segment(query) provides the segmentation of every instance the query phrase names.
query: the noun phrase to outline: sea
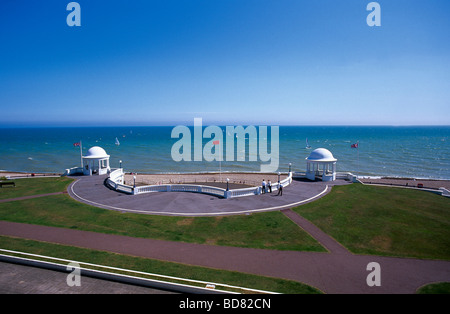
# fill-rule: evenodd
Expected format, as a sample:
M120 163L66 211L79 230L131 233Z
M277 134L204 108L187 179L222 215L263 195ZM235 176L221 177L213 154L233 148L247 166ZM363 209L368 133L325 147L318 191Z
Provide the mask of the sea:
M172 155L172 148L181 138L171 136L174 127L164 126L121 126L119 127L34 127L0 128L0 170L7 171L46 173L63 173L65 169L80 166L80 156L93 146L101 146L110 156L110 164L113 169L121 165L126 172L143 173L245 172L261 172L261 164L268 164L259 150L251 161L248 144L252 139L246 138L245 160L237 160L238 140L233 137L236 157L232 160L214 161L193 161L194 141L194 133L191 126L191 139L192 161L175 161ZM353 173L361 177L395 177L441 179L450 180L450 126L279 126L279 162L276 171L287 172L291 163L292 171L306 171L306 159L315 148L327 148L337 160L337 171ZM271 147L271 126L268 126L267 153ZM226 148L224 135L221 148L225 159ZM212 138L203 138L202 146L209 142ZM73 144L81 141L81 148ZM307 142L312 148L306 148ZM271 156L277 156L275 150ZM223 134L227 129L223 126ZM358 144L356 148L351 144Z

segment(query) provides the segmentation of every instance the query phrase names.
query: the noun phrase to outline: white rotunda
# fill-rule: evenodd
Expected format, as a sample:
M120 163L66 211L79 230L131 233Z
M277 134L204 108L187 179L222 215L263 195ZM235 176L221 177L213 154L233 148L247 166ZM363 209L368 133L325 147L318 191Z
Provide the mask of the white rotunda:
M83 166L83 175L91 175L95 174L98 175L102 175L106 174L110 172L110 168L109 161L110 155L108 155L104 149L98 146L95 146L90 148L87 152L85 156L82 156Z
M307 164L306 177L307 179L315 181L316 179L320 179L323 181L332 181L336 180L336 160L330 151L324 148L318 148L313 150L309 156L306 160Z

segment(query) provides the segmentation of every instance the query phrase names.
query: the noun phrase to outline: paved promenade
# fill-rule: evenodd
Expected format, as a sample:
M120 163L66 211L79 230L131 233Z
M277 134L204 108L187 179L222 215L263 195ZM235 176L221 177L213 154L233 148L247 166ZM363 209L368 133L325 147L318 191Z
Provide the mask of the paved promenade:
M69 286L66 281L68 274L63 272L54 271L46 269L21 265L10 263L0 262L0 294L170 294L171 292L127 284L87 277L82 277L80 286Z
M134 195L130 195L112 190L106 187L104 183L106 176L93 176L89 177L73 177L77 180L71 184L68 189L69 194L76 200L102 208L130 212L166 215L201 216L240 214L283 209L292 207L312 201L327 194L333 185L349 184L349 182L342 180L331 182L316 182L294 181L288 186L284 188L282 196L277 196L277 192L267 193L262 195L225 199L205 194L184 192L156 192Z
M166 241L105 234L68 229L0 221L0 234L10 236L111 252L180 263L281 278L294 280L308 284L321 290L326 293L340 294L351 293L364 294L387 293L413 293L421 286L433 282L450 281L450 261L427 260L359 255L350 253L332 238L325 234L303 219L295 217L296 213L288 211L287 215L299 223L301 227L314 236L330 252L321 253L241 248ZM378 262L381 267L381 287L368 287L366 279L370 272L365 269L370 262Z

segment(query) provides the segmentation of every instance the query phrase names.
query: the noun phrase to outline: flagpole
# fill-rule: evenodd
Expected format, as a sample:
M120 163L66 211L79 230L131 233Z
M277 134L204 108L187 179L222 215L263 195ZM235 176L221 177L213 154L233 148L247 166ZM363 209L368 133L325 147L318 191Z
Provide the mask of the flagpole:
M221 131L221 135L222 135L220 140L219 143L219 174L220 180L222 183L221 172L221 167L222 153L223 137L223 130L220 126Z
M359 173L359 139L357 142L357 177Z
M82 154L82 142L80 139L80 160L81 166L83 169Z

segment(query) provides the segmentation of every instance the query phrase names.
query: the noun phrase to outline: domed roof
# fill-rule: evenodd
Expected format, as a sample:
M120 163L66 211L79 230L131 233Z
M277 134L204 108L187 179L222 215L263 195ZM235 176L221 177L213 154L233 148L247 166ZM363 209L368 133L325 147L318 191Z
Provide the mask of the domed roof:
M104 149L98 146L94 146L89 149L86 154L83 158L105 158L109 157Z
M334 157L330 151L324 148L318 148L314 150L313 150L309 156L309 157L305 159L308 161L314 161L327 162L338 161Z

